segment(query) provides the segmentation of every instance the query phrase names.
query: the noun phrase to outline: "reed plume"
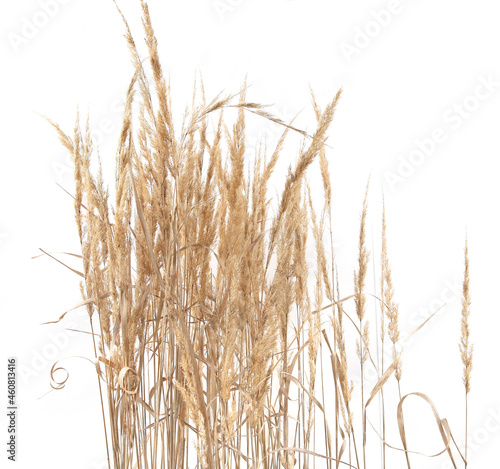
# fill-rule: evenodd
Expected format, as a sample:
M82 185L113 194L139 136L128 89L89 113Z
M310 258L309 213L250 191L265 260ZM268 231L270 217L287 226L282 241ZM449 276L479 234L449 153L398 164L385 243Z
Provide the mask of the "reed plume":
M396 349L400 338L399 323L399 305L394 302L394 290L392 278L392 273L388 255L387 242L387 228L386 219L385 200L383 200L382 227L382 239L381 262L382 271L381 278L381 301L382 317L386 316L388 321L387 328L387 334L392 344L392 355L395 377L397 381L400 402L402 398L400 383L402 374L401 352ZM381 336L382 346L382 352L384 349L384 337L386 332L384 326L385 322L382 321L382 332ZM405 455L408 468L410 468L409 454L405 450ZM384 370L382 361L382 372ZM383 359L384 353L381 354Z
M467 458L468 442L468 397L471 387L471 378L473 351L473 346L470 342L470 337L469 318L471 310L470 284L468 242L466 238L464 254L464 271L463 290L462 307L461 330L461 340L459 346L463 367L463 382L465 390L465 468L468 464Z
M368 196L369 182L366 187L361 213L359 237L358 248L358 270L354 272L355 311L359 321L359 333L360 337L357 341L357 353L360 361L361 377L361 400L362 416L365 411L364 386L364 366L369 356L369 322L364 320L366 311L366 296L364 292L366 280L369 256L366 246L366 224L368 201ZM363 447L363 467L366 467L365 441ZM363 440L365 440L366 430L364 418L363 421Z

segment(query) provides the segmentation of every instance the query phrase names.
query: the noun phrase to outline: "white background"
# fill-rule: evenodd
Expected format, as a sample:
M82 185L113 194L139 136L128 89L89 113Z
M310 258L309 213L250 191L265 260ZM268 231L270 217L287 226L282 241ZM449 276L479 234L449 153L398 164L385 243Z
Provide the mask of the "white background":
M342 85L344 91L331 132L329 154L333 185L336 253L344 292L350 295L352 271L355 267L359 212L366 183L370 175L370 240L372 253L378 261L381 197L384 190L388 215L389 245L402 328L408 333L446 302L433 321L408 344L404 358L403 392L422 391L434 400L442 417L446 417L458 441L463 443L463 391L458 343L460 332L460 284L463 273L463 250L466 227L470 244L472 304L471 328L475 349L470 411L470 468L496 466L500 457L500 380L498 376L500 312L498 298L500 279L499 171L500 79L500 9L495 1L418 0L330 1L322 0L150 0L150 7L166 72L171 77L175 108L180 121L184 105L189 103L195 74L201 71L209 99L222 90L237 92L247 75L251 100L274 105L274 113L287 120L302 110L297 123L313 132L309 85L315 92L319 102L325 105ZM54 361L73 356L93 356L89 336L67 331L86 328L84 311L73 312L59 325L40 326L80 302L78 278L49 258L30 259L43 250L79 252L71 199L57 185L72 191L71 163L53 131L37 113L49 116L70 132L78 104L84 116L89 109L94 134L107 165L112 166L121 110L120 102L132 73L121 20L110 0L22 1L1 3L0 18L2 70L1 79L0 261L1 349L1 390L5 390L6 356L16 356L23 371L19 377L19 468L105 468L102 428L95 374L91 364L79 357L61 361L71 375L64 389L39 398L49 391L49 370ZM408 403L411 448L430 454L443 448L428 409L416 400ZM132 26L137 42L142 45L138 1L120 0L121 5ZM251 121L251 138L266 135L270 143L280 134L278 129L259 119ZM446 456L433 459L413 458L415 468L447 468ZM369 468L379 468L379 450L371 448ZM7 438L6 419L1 418L0 442ZM295 161L296 152L290 152L282 170ZM0 466L5 467L6 453L2 446ZM395 455L395 467L404 467L399 455ZM395 432L390 443L401 446Z

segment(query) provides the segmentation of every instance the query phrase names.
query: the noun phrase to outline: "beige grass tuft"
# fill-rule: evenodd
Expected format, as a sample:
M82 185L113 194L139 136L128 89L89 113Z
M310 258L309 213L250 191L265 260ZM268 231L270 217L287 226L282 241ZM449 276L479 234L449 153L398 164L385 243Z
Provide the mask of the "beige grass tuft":
M313 468L321 459L328 469L342 467L374 467L365 451L367 438L379 439L378 433L367 427L367 408L395 372L399 388L401 376L400 352L395 353L400 337L392 275L388 259L385 208L383 213L381 294L382 313L388 319L387 334L394 348L394 364L381 370L371 357L367 281L369 257L367 246L368 184L363 201L358 240L358 256L352 295L341 297L333 243L333 200L327 140L341 94L340 89L323 110L312 96L317 129L311 134L279 119L263 106L248 100L246 83L237 94L221 94L208 101L202 83L194 88L192 105L186 112L182 126L176 126L171 104L171 92L160 62L158 48L147 3L141 0L147 62L143 59L124 16L125 36L135 71L129 84L115 159L116 175L113 188L108 191L90 134L89 119L82 128L79 115L71 137L51 122L75 163L75 218L81 246L82 267L77 270L59 262L81 277L82 306L87 308L94 353L109 469L270 469ZM247 159L247 122L250 118L281 125L284 133L269 153L261 144L252 162ZM464 367L464 384L469 394L472 359L468 322L470 311L468 252L466 248L461 350ZM296 163L282 179L282 189L276 199L269 195L269 187L290 134L297 134L302 140ZM354 413L354 384L349 372L350 351L356 339L361 371L361 414ZM306 179L310 166L318 164L323 190L323 207L317 210ZM366 400L364 372L369 365L379 378ZM395 448L408 453L401 408L404 397L400 396L397 422L404 448ZM448 454L453 462L449 438L442 419L436 419ZM420 394L436 413L432 400Z

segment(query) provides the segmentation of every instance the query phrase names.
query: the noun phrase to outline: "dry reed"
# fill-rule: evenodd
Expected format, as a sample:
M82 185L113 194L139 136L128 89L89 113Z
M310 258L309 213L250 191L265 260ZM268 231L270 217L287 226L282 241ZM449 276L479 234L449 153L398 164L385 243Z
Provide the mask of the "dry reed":
M113 204L98 163L96 172L88 120L83 131L78 119L71 137L53 124L75 163L75 214L82 251L82 295L89 315L101 401L109 468L119 469L244 468L254 469L311 468L320 457L328 467L376 467L366 456L367 408L394 373L399 388L401 409L401 350L397 349L400 334L387 248L385 206L382 220L381 309L389 324L381 330L382 349L386 333L392 343L392 365L379 369L371 358L366 283L369 256L366 248L367 186L361 213L358 260L353 294L342 299L333 255L332 196L325 142L341 95L340 90L323 111L312 97L318 126L312 136L278 119L261 106L246 100L246 85L237 95L219 96L207 103L203 87L180 130L174 126L170 90L164 77L147 3L141 1L149 67L145 67L125 17L126 38L136 71L129 85L116 157L116 176ZM246 113L283 125L283 134L270 158L260 149L251 168L246 160ZM267 189L289 132L298 132L305 139L295 166L289 170L273 216ZM360 426L354 411L354 386L349 376L346 326L357 334L357 350L361 371L361 401ZM468 394L470 373L468 265L467 251L461 350L464 363L464 382ZM317 214L305 177L314 160L319 160L324 196L323 209ZM311 282L306 253L311 233L316 252L315 282ZM364 367L373 365L380 379L365 397ZM438 420L445 448L454 465L451 438ZM402 412L398 423L405 456L410 468ZM331 374L322 361L330 354ZM230 112L237 113L231 127L227 123ZM329 228L329 247L324 240L324 229ZM326 318L332 326L331 334L323 325ZM357 315L358 325L351 318L350 308ZM385 428L381 443L386 448Z

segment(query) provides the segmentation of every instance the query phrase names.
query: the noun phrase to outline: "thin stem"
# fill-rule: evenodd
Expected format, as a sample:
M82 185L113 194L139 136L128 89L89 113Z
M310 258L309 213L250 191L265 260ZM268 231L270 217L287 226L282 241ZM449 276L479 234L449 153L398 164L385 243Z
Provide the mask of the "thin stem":
M468 394L466 391L465 396L465 468L467 468L468 464L467 455L468 451Z
M356 442L354 431L354 429L352 429L352 436L354 448L356 459L357 465L359 469L360 466L358 454Z
M360 353L361 383L361 416L365 415L364 414L364 350L363 348L364 340L363 336L361 332L360 343ZM363 467L366 469L366 456L365 445L366 447L364 435L366 430L364 419L362 418L363 443L362 447L363 457ZM363 331L362 323L362 319L360 319L360 332Z
M385 405L383 387L381 390L381 397L382 419L382 427L383 443L382 447L383 469L387 468L386 467L386 443L385 445L386 437L386 432L385 411ZM383 367L382 369L382 375L383 373Z
M107 459L108 469L111 469L109 455L108 439L107 432L105 414L103 401L102 390L100 379L99 375L97 375L100 399L101 408L103 419L103 424L105 436L106 448ZM89 320L91 328L93 344L94 352L97 360L97 350L92 320L89 315Z

